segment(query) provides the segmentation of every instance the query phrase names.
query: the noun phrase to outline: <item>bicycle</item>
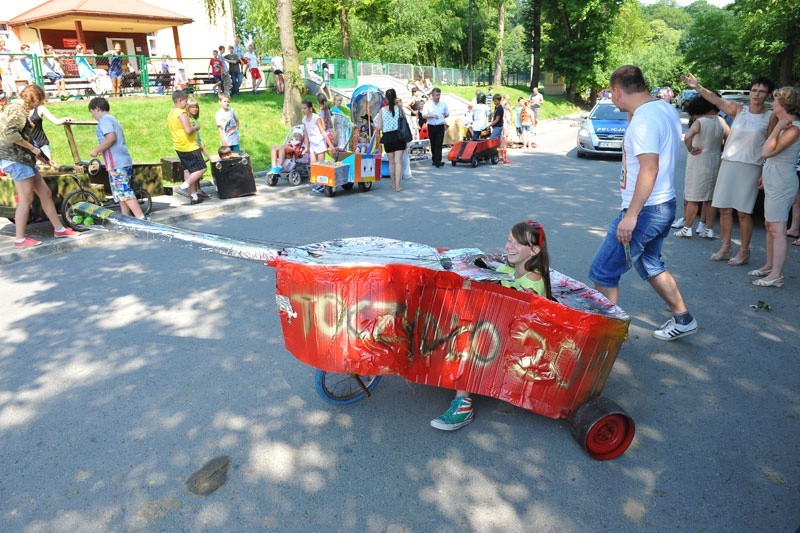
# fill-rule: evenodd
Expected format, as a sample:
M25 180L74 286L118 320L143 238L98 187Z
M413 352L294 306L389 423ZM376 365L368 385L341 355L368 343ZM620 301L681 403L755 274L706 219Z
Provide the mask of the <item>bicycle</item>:
M65 196L62 203L62 208L61 212L63 221L70 227L77 230L84 224L82 220L79 223L74 221L78 219L83 219L74 209L75 205L81 202L85 202L104 207L111 208L116 207L117 203L112 200L101 202L95 193L90 190L83 188L80 180L73 176L78 188ZM149 214L152 210L152 198L149 192L145 189L140 187L135 187L134 193L142 211L145 216ZM93 159L89 161L86 170L88 175L92 177L99 174L103 166L98 159Z
M315 374L315 383L316 391L322 399L329 403L337 405L346 405L354 403L366 397L371 397L373 391L382 380L382 376L368 376L349 373L339 373L317 370Z

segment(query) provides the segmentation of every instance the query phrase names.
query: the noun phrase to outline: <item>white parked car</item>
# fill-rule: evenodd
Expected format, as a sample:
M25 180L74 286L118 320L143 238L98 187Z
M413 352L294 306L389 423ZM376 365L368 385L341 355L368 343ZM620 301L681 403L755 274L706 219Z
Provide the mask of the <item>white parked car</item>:
M627 112L620 111L610 100L602 100L595 105L578 132L577 141L577 157L584 157L588 155L621 155L623 138L629 122Z

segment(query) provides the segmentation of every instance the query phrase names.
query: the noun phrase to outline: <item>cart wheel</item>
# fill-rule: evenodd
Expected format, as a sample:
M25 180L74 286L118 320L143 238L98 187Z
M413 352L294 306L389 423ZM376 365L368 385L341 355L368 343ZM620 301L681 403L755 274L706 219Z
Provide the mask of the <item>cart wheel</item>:
M635 425L633 420L621 407L611 400L601 397L597 397L583 404L574 414L571 422L573 436L592 458L599 460L607 460L615 458L623 454L631 443L635 433Z
M354 183L350 182L342 185L342 189L347 190L349 190L348 191L352 189L354 185Z
M101 163L99 159L93 158L95 159L90 160L87 166L87 173L91 176L96 176L100 171L101 167Z
M499 155L495 154L494 153L491 157L491 164L495 165L499 163L500 157L499 159Z
M80 225L73 222L72 218L77 214L74 210L73 206L78 203L85 202L100 206L101 204L95 194L86 190L78 189L71 192L63 199L61 212L62 222L68 227L74 229L78 229Z
M325 196L331 198L335 195L335 189L336 188L332 187L325 186L324 189Z
M473 155L470 160L470 163L473 168L477 167L478 165L478 159L477 157Z
M456 161L451 161L451 165L455 167L456 165Z
M373 183L371 182L358 182L358 187L361 192L366 192L370 190L371 190Z
M317 392L322 399L331 404L344 405L351 404L371 395L371 393L381 380L383 376L366 376L349 373L336 373L317 370L315 376L315 384Z
M293 186L297 186L301 184L302 182L302 177L299 172L295 171L293 171L289 173L288 177L289 183ZM275 181L277 184L277 176L275 176Z
M277 184L279 179L278 175L274 174L268 174L266 178L266 182L268 186L276 186Z
M149 192L145 189L141 188L137 188L135 191L135 195L138 203L144 215L148 215L152 210L152 198Z

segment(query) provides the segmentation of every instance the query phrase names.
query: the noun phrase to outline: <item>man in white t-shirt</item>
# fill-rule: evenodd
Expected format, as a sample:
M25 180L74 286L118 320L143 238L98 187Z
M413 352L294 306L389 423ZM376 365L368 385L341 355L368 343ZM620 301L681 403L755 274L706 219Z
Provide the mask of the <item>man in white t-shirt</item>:
M259 59L255 52L253 43L247 46L247 51L242 58L247 61L248 69L252 84L252 90L254 94L258 94L258 88L262 82L261 72L259 66Z
M432 166L439 167L445 166L442 160L442 147L445 134L445 121L449 114L449 109L445 102L440 101L441 91L439 88L434 88L431 93L431 99L423 106L422 115L427 122L432 158Z
M666 269L661 257L662 242L669 234L676 207L674 184L674 171L681 139L681 127L678 111L664 101L651 97L641 70L637 66L628 65L617 68L611 77L611 98L613 103L632 117L623 141L623 160L620 184L622 209L618 217L610 224L606 237L594 257L590 268L589 277L595 284L595 288L613 302L617 303L620 277L632 267L652 286L669 307L674 315L652 334L658 339L668 341L695 333L698 327L696 321L688 311L674 278Z

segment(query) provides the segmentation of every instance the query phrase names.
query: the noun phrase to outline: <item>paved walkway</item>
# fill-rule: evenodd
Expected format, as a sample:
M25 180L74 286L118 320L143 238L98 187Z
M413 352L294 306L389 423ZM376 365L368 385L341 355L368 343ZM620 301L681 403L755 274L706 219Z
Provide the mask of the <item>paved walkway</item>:
M309 185L291 186L283 179L274 187L266 186L263 175L259 174L256 179L257 195L221 200L217 197L215 186L203 188L213 197L200 204L192 206L187 198L182 195L153 197L153 209L150 215L151 220L163 224L174 224L185 219L198 216L210 216L239 209L253 205L259 205L277 198L284 198L299 194L309 194L310 190ZM115 238L123 235L99 229L83 231L78 236L69 238L53 238L53 228L48 221L28 225L27 235L44 243L32 248L19 249L14 246L15 226L6 219L1 219L0 226L0 264L6 264L72 250L81 247L90 245L104 239Z
M306 195L310 193L310 188L306 182L299 186L290 186L286 180L281 180L275 188L265 185L264 173L256 173L257 195L223 200L218 199L215 187L204 188L213 197L199 205L190 205L188 199L182 195L153 197L153 209L150 215L151 220L163 224L172 225L185 219L200 216L206 217L297 195ZM44 243L33 248L21 249L14 247L15 226L6 219L0 219L0 265L29 260L48 255L69 251L110 238L116 238L122 235L100 229L83 231L77 237L57 238L53 237L53 229L49 222L28 224L27 235ZM538 134L543 134L549 131L563 126L564 122L580 122L578 115L540 122ZM413 165L430 165L430 159L411 163ZM388 177L386 185L377 183L375 189L388 188Z

